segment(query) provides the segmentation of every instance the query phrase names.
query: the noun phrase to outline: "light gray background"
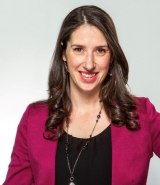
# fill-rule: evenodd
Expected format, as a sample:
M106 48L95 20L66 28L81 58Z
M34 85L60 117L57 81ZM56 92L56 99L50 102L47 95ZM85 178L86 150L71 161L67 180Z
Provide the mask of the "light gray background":
M135 1L127 0L83 0L79 1L71 0L51 0L1 0L0 3L0 104L0 156L0 185L4 181L8 166L18 124L22 115L28 104L34 101L47 98L47 81L49 68L52 55L61 23L64 18L72 9L85 4L93 4L102 8L110 14L116 26L121 46L129 62L130 69L129 80L129 85L133 94L137 96L142 96L149 97L151 101L160 113L160 87L159 83L160 75L160 62L159 58L160 50L160 1L152 0L133 0ZM160 185L160 161L155 155L151 160L147 185Z

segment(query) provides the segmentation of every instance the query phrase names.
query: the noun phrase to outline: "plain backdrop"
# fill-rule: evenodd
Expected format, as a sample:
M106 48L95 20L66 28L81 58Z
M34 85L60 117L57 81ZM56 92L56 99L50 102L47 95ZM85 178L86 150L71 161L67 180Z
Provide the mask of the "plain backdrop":
M130 69L128 84L132 93L137 96L149 97L150 101L155 105L156 109L160 112L160 86L159 82L160 76L160 62L159 58L160 50L160 1L152 0L133 0L83 0L79 1L71 0L20 0L0 0L0 150L0 185L4 181L6 175L15 138L16 130L22 115L29 103L39 100L47 98L47 87L48 73L50 66L52 56L61 24L65 16L73 9L82 5L96 5L100 7L110 14L116 26L120 44L128 60ZM151 160L147 185L160 185L160 161L155 155Z

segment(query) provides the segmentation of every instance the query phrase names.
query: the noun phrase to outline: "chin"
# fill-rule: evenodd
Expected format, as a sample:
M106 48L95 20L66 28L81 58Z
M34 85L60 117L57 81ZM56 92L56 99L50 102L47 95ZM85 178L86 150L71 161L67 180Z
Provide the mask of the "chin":
M80 89L84 92L92 92L96 90L98 88L94 87L90 88L89 87L83 88L85 87L81 88Z

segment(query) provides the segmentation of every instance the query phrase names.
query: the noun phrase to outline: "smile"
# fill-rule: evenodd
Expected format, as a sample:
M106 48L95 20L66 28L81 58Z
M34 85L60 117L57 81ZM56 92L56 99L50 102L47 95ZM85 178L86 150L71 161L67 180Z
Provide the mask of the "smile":
M90 83L95 81L97 77L98 72L94 72L88 73L80 71L79 72L80 76L83 81L85 82L89 82Z
M89 74L81 73L82 75L88 78L90 78L96 75L97 74Z

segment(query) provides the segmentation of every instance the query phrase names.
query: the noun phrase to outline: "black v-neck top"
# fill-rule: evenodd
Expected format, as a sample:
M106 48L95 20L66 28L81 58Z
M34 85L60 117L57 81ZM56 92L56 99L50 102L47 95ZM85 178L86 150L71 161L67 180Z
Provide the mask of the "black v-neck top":
M111 185L111 181L112 161L112 156L111 133L111 125L108 126L108 127L99 134L91 138L91 142L89 144L86 150L83 150L81 154L75 167L74 174L73 172L74 181L75 185ZM56 156L56 185L69 185L70 181L70 174L68 165L65 152L65 145L67 133L65 131L62 136L59 138ZM71 172L72 171L74 164L81 149L84 144L86 143L87 139L83 139L74 137L70 135L68 135L69 145L69 160L71 168Z

